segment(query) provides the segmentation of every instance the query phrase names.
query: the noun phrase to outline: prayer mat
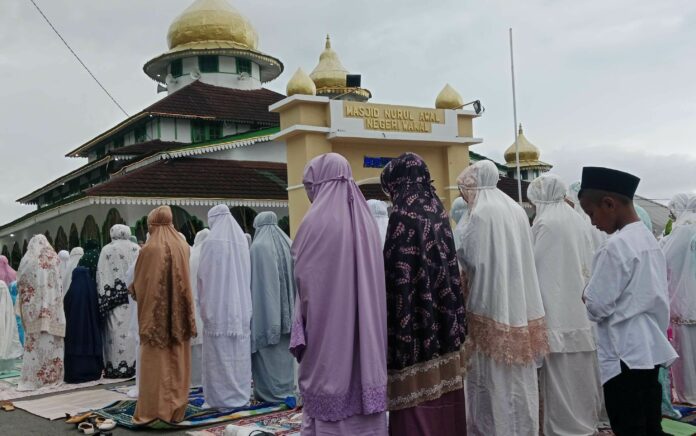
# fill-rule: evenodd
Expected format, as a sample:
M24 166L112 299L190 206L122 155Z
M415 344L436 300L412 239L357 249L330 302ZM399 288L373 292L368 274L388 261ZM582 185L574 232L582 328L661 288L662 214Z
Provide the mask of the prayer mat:
M0 380L0 401L11 400L61 392L72 391L92 386L103 385L116 384L125 382L132 379L107 379L103 378L95 381L76 384L70 384L62 382L55 385L45 386L33 391L18 391L17 388L19 377L15 379L10 379ZM14 384L9 382L14 380Z
M277 436L300 436L302 420L301 415L301 409L292 409L249 418L240 419L232 423L214 427L205 430L188 432L188 436L224 436L224 432L227 425L232 424L243 427L251 427L263 431L270 432Z
M674 405L674 407L677 411L681 413L682 417L679 420L680 422L687 423L694 425L696 425L696 407L692 406L683 405L679 404L680 405Z
M132 419L135 412L137 400L127 400L119 401L105 408L93 411L97 415L114 420L117 424L127 428L134 429L146 428L153 429L175 429L196 427L232 421L291 409L295 407L295 398L290 398L284 403L266 403L254 402L248 406L230 409L220 408L202 408L204 399L202 388L198 387L190 389L189 402L182 422L172 423L160 420L156 420L142 425L133 424Z
M10 381L14 379L18 380L21 374L22 360L21 358L16 360L12 366L12 368L5 371L0 371L0 380Z
M662 424L663 431L668 434L675 436L692 436L696 435L696 426L681 422L668 419L663 419Z
M662 421L662 428L664 432L670 435L675 436L692 436L696 435L696 426L673 420L665 418ZM598 436L614 436L614 433L610 430L598 430Z
M34 415L51 420L65 418L66 414L74 415L79 413L96 409L100 409L115 402L126 398L126 395L104 389L98 389L94 390L87 390L52 396L45 397L33 400L18 401L14 402L15 407L26 411Z
M12 370L8 371L0 372L0 380L5 379L18 379L21 375L21 371L17 370Z

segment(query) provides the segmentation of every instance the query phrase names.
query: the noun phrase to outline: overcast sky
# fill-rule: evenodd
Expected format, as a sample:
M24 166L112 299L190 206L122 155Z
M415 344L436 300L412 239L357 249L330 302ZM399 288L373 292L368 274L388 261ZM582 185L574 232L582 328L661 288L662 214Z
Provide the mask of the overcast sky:
M472 150L503 162L503 151L514 141L507 28L514 28L519 120L523 123L526 136L542 150L542 156L568 183L579 179L582 165L607 165L633 172L642 178L639 193L650 198L667 198L679 191L696 190L696 1L634 0L535 0L531 1L407 0L235 0L231 3L252 21L260 36L260 50L283 60L285 73L266 86L281 93L297 66L311 72L317 62L327 32L331 34L334 47L349 71L363 74L363 85L373 91L373 102L432 106L439 91L448 81L466 100L480 99L488 110L474 125L475 135L485 140ZM28 0L0 0L0 225L33 209L15 204L15 200L87 161L67 158L63 155L125 118L72 57ZM168 25L192 0L36 0L49 18L126 110L132 115L163 96L142 70L143 63L165 51Z

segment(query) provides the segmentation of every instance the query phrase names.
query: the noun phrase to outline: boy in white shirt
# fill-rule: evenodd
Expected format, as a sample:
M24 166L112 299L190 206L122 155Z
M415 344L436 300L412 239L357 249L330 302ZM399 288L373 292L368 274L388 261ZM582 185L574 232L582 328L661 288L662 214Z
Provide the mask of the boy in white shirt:
M615 436L642 436L665 435L661 428L661 389L658 379L659 365L669 366L677 357L666 336L669 320L669 302L667 294L667 278L665 258L654 237L641 222L633 206L632 200L640 179L630 174L608 168L584 167L580 193L580 204L597 228L611 235L598 250L594 258L592 275L583 296L590 320L597 322L598 340L598 356L607 412Z

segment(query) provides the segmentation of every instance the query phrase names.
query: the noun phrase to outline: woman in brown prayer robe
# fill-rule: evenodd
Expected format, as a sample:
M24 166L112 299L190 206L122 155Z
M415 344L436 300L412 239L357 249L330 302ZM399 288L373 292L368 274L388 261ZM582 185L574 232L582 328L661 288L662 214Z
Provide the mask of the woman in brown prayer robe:
M189 276L189 247L173 227L172 212L168 206L162 206L152 211L148 217L149 239L142 249L136 263L134 281L131 292L138 305L138 317L140 341L140 381L138 401L133 420L137 424L143 424L158 419L168 422L178 422L183 420L188 400L191 360L190 339L196 335L193 300Z

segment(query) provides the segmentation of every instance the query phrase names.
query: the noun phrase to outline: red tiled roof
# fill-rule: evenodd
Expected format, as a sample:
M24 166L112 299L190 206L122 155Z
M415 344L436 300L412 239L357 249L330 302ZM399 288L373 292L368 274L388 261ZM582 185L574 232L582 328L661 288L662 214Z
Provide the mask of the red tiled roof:
M209 159L203 158L179 158L177 159L163 160L112 179L86 191L88 196L172 197L215 198L287 200L287 167L285 163ZM388 200L379 184L364 184L359 187L366 199ZM517 201L517 184L515 178L501 177L497 187ZM523 201L528 202L526 193L529 182L522 181Z
M217 119L273 126L279 125L279 115L268 111L269 106L285 98L282 94L263 88L255 90L240 90L215 86L196 81L160 100L143 111L155 114L201 118L208 117Z
M187 145L187 143L179 142L173 142L157 140L152 140L146 142L125 146L109 152L113 155L146 155L181 147Z
M129 127L141 122L149 116L184 118L210 119L236 122L256 127L279 126L279 115L268 111L269 106L285 98L282 94L263 88L254 90L239 90L215 86L196 81L167 96L75 149L68 153L67 157L83 156L96 145Z
M518 201L518 196L517 179L502 176L501 177L497 185L498 188L509 196L516 201ZM530 183L524 180L521 182L522 194L522 198L523 202L529 202L527 195L527 189Z
M285 163L259 162L209 159L201 158L178 158L180 159L163 160L110 180L86 191L89 196L169 197L254 199L287 200L287 172Z

